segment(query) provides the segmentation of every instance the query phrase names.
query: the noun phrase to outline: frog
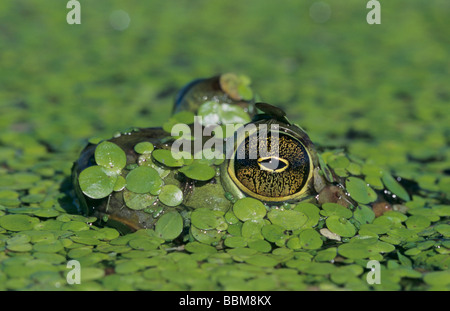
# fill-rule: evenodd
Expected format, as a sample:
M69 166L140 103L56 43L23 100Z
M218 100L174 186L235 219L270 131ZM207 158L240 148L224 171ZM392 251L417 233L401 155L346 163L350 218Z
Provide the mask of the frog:
M72 181L81 214L96 217L101 225L111 226L124 233L145 229L153 229L163 215L175 212L182 217L184 231L189 232L190 216L194 210L209 209L221 215L229 213L236 202L248 198L261 202L266 209L289 209L300 203L310 203L320 207L326 204L335 204L354 211L358 208L370 209L377 217L410 200L410 193L388 172L347 154L342 150L325 150L313 143L307 133L301 126L290 121L283 109L262 101L251 86L251 80L246 76L233 73L224 73L212 77L196 79L182 87L175 98L171 117L158 127L132 128L122 132L109 139L90 143L82 150L72 169ZM188 133L173 130L178 125ZM197 144L200 148L185 148L180 151L180 146L191 147ZM196 130L200 129L201 135L191 135Z

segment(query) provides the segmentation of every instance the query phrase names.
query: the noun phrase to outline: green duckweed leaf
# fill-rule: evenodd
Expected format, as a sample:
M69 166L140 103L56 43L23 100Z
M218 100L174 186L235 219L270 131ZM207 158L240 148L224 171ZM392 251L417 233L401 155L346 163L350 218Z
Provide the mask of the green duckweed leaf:
M88 230L90 229L89 225L85 222L81 221L69 221L62 224L61 229L61 230L74 231L79 231Z
M35 251L46 253L56 253L60 251L64 248L63 244L58 240L54 241L42 241L35 243L33 247Z
M68 255L69 258L73 258L74 259L83 257L88 255L92 253L93 252L93 248L90 246L84 246L86 247L81 247L73 249L70 250L67 255Z
M220 111L221 123L224 124L245 124L251 121L251 120L248 113L241 107L237 105L227 104L222 104L220 107ZM248 89L246 90L242 90L247 92L247 96L249 94Z
M372 252L387 253L391 252L395 250L395 246L391 244L386 242L380 241L374 239L374 243L370 245L367 246L367 249Z
M245 238L236 236L234 237L230 237L226 238L224 242L225 246L232 248L241 247L246 247L247 245L247 241Z
M401 264L402 265L407 267L410 268L412 267L412 262L408 257L403 255L398 251L397 250L397 255L399 260Z
M341 267L340 267L333 272L330 276L331 280L335 283L340 284L345 284L359 275L363 273L363 269L364 268L359 265L353 264L354 265L349 265Z
M301 249L302 247L299 237L296 236L291 238L287 241L286 246L289 248L295 250Z
M383 189L383 183L380 177L376 176L368 175L370 176L365 176L364 181L372 187L372 188L380 190Z
M156 239L152 239L147 237L144 237L140 238L136 238L129 241L129 244L133 249L146 251L150 250L154 250L158 248L161 243L161 241Z
M194 210L191 214L191 223L198 228L206 230L213 229L223 225L225 223L225 219L223 217L220 212L214 211L208 208L199 208Z
M431 222L435 222L439 220L440 218L440 216L436 215L434 210L429 208L421 207L422 208L418 208L408 209L407 213L411 215L415 215L422 216L428 218Z
M362 173L367 176L369 176L382 177L383 173L383 170L378 166L373 164L367 163L365 163L362 167Z
M440 224L435 227L435 230L444 236L448 238L449 236L450 238L450 225L448 224Z
M93 246L97 245L101 243L98 239L93 236L89 237L90 236L71 236L70 238L72 241L80 244Z
M424 277L424 281L428 284L436 286L443 286L447 285L447 287L450 283L450 271L448 270L446 271L440 271L430 272L426 273Z
M336 203L325 203L321 205L322 211L319 213L325 216L337 216L347 218L351 218L353 214L351 210L343 206Z
M306 229L301 232L299 236L300 242L301 247L305 249L318 249L322 246L323 242L321 238L319 233L316 230L312 229Z
M96 280L103 278L105 274L105 270L100 268L92 267L85 267L84 269L83 267L83 272L81 274L81 281L80 279L81 284L85 284L89 282L89 281Z
M261 230L264 225L264 221L261 219L257 220L249 220L244 222L241 228L241 233L242 237L253 240L260 239L264 239L264 238L261 233Z
M254 249L246 248L248 247L242 248L244 247L237 247L239 248L228 249L226 250L228 254L230 254L235 261L241 262L250 257L258 253L258 251Z
M436 242L431 240L430 240L420 243L417 244L417 249L421 250L425 250L428 249L436 244Z
M150 167L145 166L141 166L132 170L127 174L126 179L126 188L131 191L140 194L149 192L154 195L158 194L163 184L163 182L156 170Z
M351 237L355 235L356 231L356 229L353 224L344 217L334 215L327 218L326 221L327 228L332 232L338 234L339 236L346 237Z
M177 123L188 124L188 125L194 123L194 118L195 116L193 112L189 111L180 111L172 116L171 119L175 120Z
M20 205L19 194L18 192L11 190L0 190L0 205L9 206L16 206Z
M320 218L320 212L319 208L315 205L311 203L300 203L295 206L294 210L301 212L306 215L308 219L307 220L303 227L314 227L318 222Z
M321 171L325 177L328 182L334 182L334 179L332 174L329 168L325 162L322 156L323 155L318 154L319 166L320 164Z
M183 194L182 190L178 187L174 185L166 185L162 187L161 191L158 196L162 203L168 206L175 206L180 205L183 201Z
M211 166L214 165L220 165L225 160L225 156L222 152L218 150L214 150L211 148L203 148L203 149L194 154L194 156L193 156L197 163L206 164ZM188 162L187 165L191 165Z
M217 249L216 248L209 245L204 244L197 242L191 242L185 245L186 252L187 251L193 253L203 253L210 254L217 253Z
M36 224L39 223L39 219L37 218L25 215L7 215L0 217L0 227L10 231L20 231L29 230L33 229Z
M150 142L140 142L134 146L134 149L137 153L142 154L151 154L154 149L154 145Z
M94 155L96 163L101 166L108 168L113 169L119 172L123 168L125 167L126 163L126 157L125 153L119 146L111 142L105 141L96 146L95 153Z
M180 167L184 165L184 161L183 158L178 159L174 158L172 151L173 150L163 149L157 149L152 152L152 154L153 158L160 163L168 167Z
M450 216L450 205L434 205L432 208L433 212L439 216Z
M324 250L318 251L317 254L314 259L317 261L321 262L322 261L331 261L336 257L337 253L337 248L333 247L331 247Z
M350 259L362 259L367 258L371 256L371 252L365 247L357 243L347 243L340 245L338 248L338 253L343 256Z
M350 174L355 175L360 175L361 173L361 166L359 164L352 162L351 163L350 162L346 168L346 169Z
M268 225L264 225L261 230L261 232L265 239L270 242L276 243L280 243L284 242L287 237L284 233L285 229L278 225L270 224Z
M23 196L19 199L24 203L29 203L27 204L35 203L39 203L43 201L45 199L46 195L44 194L29 194L25 196Z
M155 231L157 235L161 238L165 240L172 240L178 237L181 233L183 229L183 220L181 216L178 212L173 211L162 215L158 220L155 225Z
M336 169L340 168L341 169L346 169L350 163L349 159L345 156L340 154L336 154L334 155L330 155L327 159L327 163L331 168Z
M410 197L408 193L392 176L392 175L386 172L383 172L382 179L383 182L387 189L404 201L409 201Z
M388 218L392 220L393 223L395 223L399 224L406 221L408 218L406 215L397 211L388 211L384 213L383 216Z
M96 165L87 168L80 173L79 178L79 184L82 191L85 195L91 198L96 199L100 199L108 196L113 191L115 184L117 180L117 175L109 174L105 168L101 166Z
M130 209L137 210L142 210L150 206L157 201L157 196L154 196L149 193L143 193L141 194L129 191L128 192L127 190L123 192L123 198L125 203Z
M114 191L121 191L125 188L126 184L126 181L124 177L122 176L118 176L114 185L113 190Z
M241 229L243 225L243 223L239 221L238 223L228 225L227 232L233 236L241 236Z
M16 244L8 244L6 248L11 251L16 252L28 252L32 250L33 248L33 246L29 243L20 243Z
M273 209L266 215L272 223L283 227L287 230L295 230L300 228L307 222L308 218L305 214L296 210L291 210Z
M238 200L233 206L233 212L236 216L236 217L242 221L263 219L266 214L266 209L264 204L260 201L253 198L247 197Z
M215 176L216 172L214 168L206 164L196 161L195 161L191 164L183 167L179 169L180 172L184 174L188 178L196 180L205 181L209 180Z
M228 224L235 224L239 222L239 220L234 214L232 210L231 209L227 211L224 216Z
M264 254L255 254L245 259L245 262L249 264L261 267L273 267L278 264L278 261L272 257L269 256Z
M362 179L355 177L348 177L346 181L346 188L352 198L356 201L362 204L367 204L373 202L377 199L377 195L374 190L367 185Z
M372 223L372 222L375 218L375 214L371 208L365 205L364 205L359 204L356 208L353 214L354 218L361 224L365 224Z
M252 249L265 253L266 252L270 252L272 248L271 244L265 240L261 239L256 239L258 240L251 240L247 242L249 248Z
M200 242L205 244L216 245L223 237L225 233L225 231L199 229L193 225L191 225L190 230L190 232L195 239L196 240Z
M323 263L311 262L304 266L302 270L301 271L309 273L307 274L318 275L325 275L330 274L335 271L336 267L333 264L329 263Z
M25 234L22 233L22 234L19 233L5 241L9 245L16 244L20 244L27 243L31 241L31 237L29 235Z
M253 92L251 88L248 85L240 84L237 89L237 90L239 94L242 98L242 99L247 100L251 100L253 97Z
M417 215L411 215L413 216L409 216L406 220L405 223L408 229L416 229L421 230L426 228L430 226L431 222L428 218L423 216Z
M360 226L360 230L363 230L374 233L375 234L384 234L388 232L390 228L390 227L385 225L379 224L363 224Z

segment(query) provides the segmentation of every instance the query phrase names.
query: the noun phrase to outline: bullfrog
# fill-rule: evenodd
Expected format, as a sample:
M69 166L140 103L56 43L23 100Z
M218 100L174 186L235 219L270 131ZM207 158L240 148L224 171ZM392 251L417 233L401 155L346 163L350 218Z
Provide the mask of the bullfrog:
M193 80L181 89L176 97L171 117L158 127L128 129L107 140L88 143L73 166L72 179L81 210L84 214L94 216L103 224L114 227L124 232L155 228L165 215L177 215L169 220L183 223L184 232L189 232L192 212L210 209L219 217L230 219L235 204L252 209L255 202L267 210L288 210L300 203L309 203L319 207L327 203L328 211L337 205L353 211L360 209L361 214L369 209L377 216L410 199L410 195L390 173L356 158L347 155L341 150L322 150L312 142L305 130L288 119L285 112L274 105L262 102L252 88L249 77L232 73L226 73L212 77ZM181 231L170 238L174 239L182 235Z

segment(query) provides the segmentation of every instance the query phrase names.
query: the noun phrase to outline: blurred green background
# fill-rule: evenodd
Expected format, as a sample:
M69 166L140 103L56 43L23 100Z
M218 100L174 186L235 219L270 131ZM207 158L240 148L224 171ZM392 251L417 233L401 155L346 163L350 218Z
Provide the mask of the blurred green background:
M254 87L265 101L285 108L290 118L306 128L312 137L326 145L341 146L349 129L366 133L384 143L406 143L427 145L430 153L447 144L449 117L448 111L449 91L449 29L446 25L449 9L448 1L381 1L381 25L367 25L366 1L325 1L329 10L320 6L317 14L310 8L315 1L191 1L81 1L81 25L69 25L66 21L66 1L36 1L2 1L0 5L0 56L1 75L0 79L1 131L14 131L30 134L59 150L75 150L81 146L80 140L92 135L107 134L132 126L156 126L169 116L176 90L193 78L211 76L221 72L234 71L246 74L252 78ZM129 13L130 25L122 31L113 29L110 15L118 9ZM329 19L321 23L311 18L315 13L319 19Z
M365 0L283 1L261 0L92 1L81 0L81 25L69 25L66 21L67 1L38 1L2 0L0 4L0 176L0 186L25 191L30 183L28 172L39 173L46 182L44 188L52 199L60 198L60 186L70 174L70 167L89 137L95 136L110 137L113 133L133 126L144 127L160 126L169 117L177 90L192 79L232 71L247 75L252 78L254 88L264 101L282 107L290 119L306 129L312 140L321 147L344 148L348 152L389 168L397 175L416 181L424 190L441 192L443 201L448 203L450 188L450 149L449 76L450 28L448 24L450 4L447 0L381 1L381 25L369 25L366 21L367 10Z

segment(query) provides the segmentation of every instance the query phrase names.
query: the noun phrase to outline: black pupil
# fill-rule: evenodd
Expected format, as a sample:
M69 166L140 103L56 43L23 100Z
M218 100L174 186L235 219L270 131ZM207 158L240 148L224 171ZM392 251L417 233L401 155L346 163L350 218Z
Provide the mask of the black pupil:
M271 158L273 157L259 161L261 164L262 165L269 168L273 170L278 170L282 169L287 166L286 163L276 158ZM275 167L274 168L274 164L275 162L277 166Z

